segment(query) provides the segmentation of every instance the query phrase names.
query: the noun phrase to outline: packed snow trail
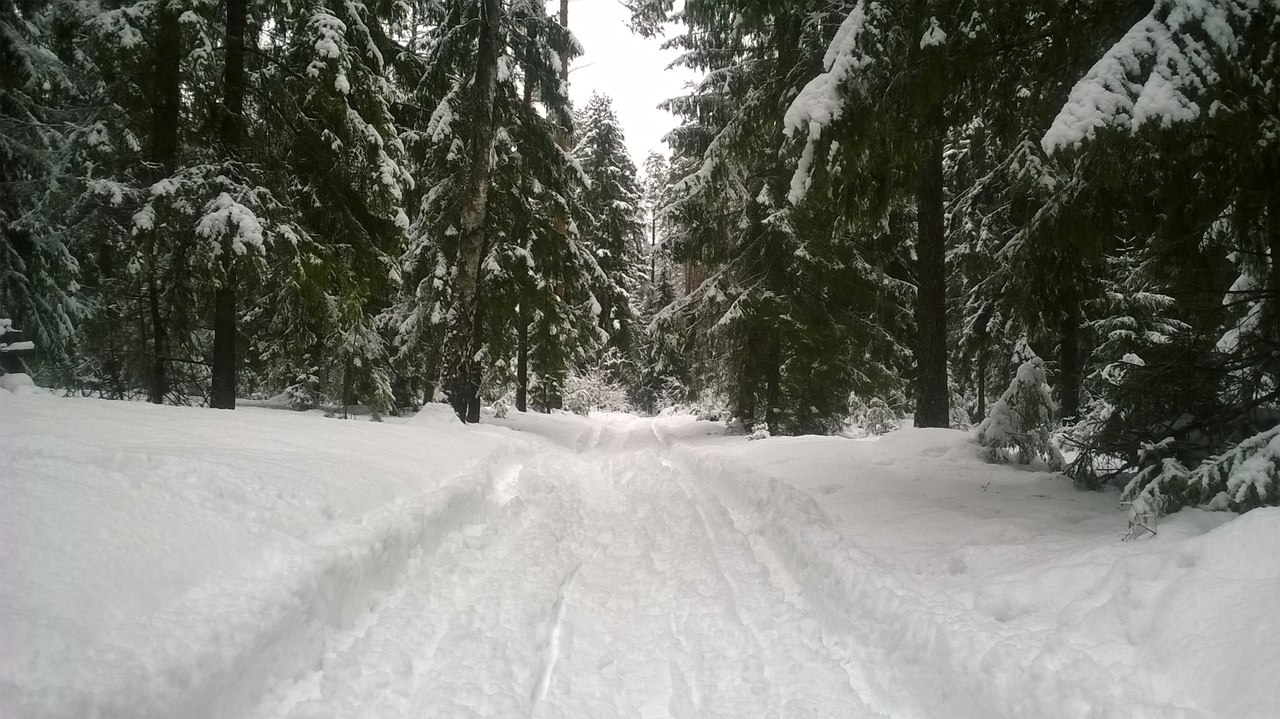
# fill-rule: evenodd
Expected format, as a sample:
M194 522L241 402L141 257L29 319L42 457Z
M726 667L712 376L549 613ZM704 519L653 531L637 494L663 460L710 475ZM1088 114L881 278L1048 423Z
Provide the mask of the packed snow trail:
M507 468L495 482L494 499L500 506L488 519L452 534L432 553L412 560L397 588L355 626L334 638L320 668L300 681L277 687L260 705L256 716L289 718L427 716L474 717L836 717L873 716L851 685L849 675L825 648L817 623L789 601L717 498L672 462L647 422L595 425L566 448L544 452Z
M694 418L519 414L463 427L444 405L427 405L415 417L371 424L255 407L228 413L136 403L0 394L0 716L28 719L297 719L305 717L664 717L850 716L1104 719L1272 719L1280 714L1271 679L1280 658L1280 625L1265 598L1280 595L1280 507L1240 515L1187 509L1161 520L1159 536L1140 542L1118 542L1125 521L1112 493L1079 493L1059 476L986 463L963 432L903 428L880 438L778 437L756 443Z

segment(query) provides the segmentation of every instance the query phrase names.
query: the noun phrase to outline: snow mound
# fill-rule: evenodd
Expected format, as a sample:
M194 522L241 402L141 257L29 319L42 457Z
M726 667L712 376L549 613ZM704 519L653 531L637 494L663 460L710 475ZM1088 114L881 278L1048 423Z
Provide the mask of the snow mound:
M36 385L30 376L24 373L8 373L0 376L0 389L19 396L34 394L36 390Z
M438 403L427 403L413 417L410 421L414 424L434 428L463 426L461 422L450 405Z

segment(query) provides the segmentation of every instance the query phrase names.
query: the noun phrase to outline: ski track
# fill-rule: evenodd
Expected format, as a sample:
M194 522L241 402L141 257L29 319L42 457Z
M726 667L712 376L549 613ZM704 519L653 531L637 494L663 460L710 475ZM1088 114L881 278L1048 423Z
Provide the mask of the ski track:
M650 424L636 423L621 427L603 421L570 440L572 447L553 449L489 471L491 509L478 522L453 529L431 552L415 552L393 589L371 602L366 613L328 638L322 660L307 674L269 689L251 714L255 719L430 716L449 717L879 717L865 706L841 661L825 645L819 623L792 597L794 584L769 557L760 554L713 490L669 458L669 443Z

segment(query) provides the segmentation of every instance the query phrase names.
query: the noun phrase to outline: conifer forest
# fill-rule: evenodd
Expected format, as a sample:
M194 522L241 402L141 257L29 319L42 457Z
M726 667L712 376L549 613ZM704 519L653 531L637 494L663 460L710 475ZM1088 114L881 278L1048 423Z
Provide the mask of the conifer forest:
M245 399L382 419L444 401L463 422L482 422L482 412L695 411L756 437L838 433L849 423L973 429L994 462L1042 463L1087 490L1113 486L1165 513L1200 504L1241 511L1280 503L1280 0L625 0L632 31L678 52L677 67L698 78L662 106L676 118L662 148L633 159L613 104L629 87L570 103L571 66L588 40L573 18L576 0L0 0L0 363L66 395L229 410Z

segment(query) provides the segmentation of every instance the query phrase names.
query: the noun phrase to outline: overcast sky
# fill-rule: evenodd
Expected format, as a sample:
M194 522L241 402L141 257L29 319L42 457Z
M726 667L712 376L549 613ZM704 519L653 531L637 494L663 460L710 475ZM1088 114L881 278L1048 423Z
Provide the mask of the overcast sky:
M584 47L585 54L572 64L570 78L570 95L576 107L583 107L594 91L609 95L624 130L632 158L639 169L651 149L668 154L661 138L675 125L675 117L655 106L662 101L683 92L684 84L692 75L686 71L677 72L665 70L678 53L660 50L661 39L648 40L632 34L626 25L630 15L618 0L570 0L569 26ZM548 2L549 10L557 12L558 2Z

